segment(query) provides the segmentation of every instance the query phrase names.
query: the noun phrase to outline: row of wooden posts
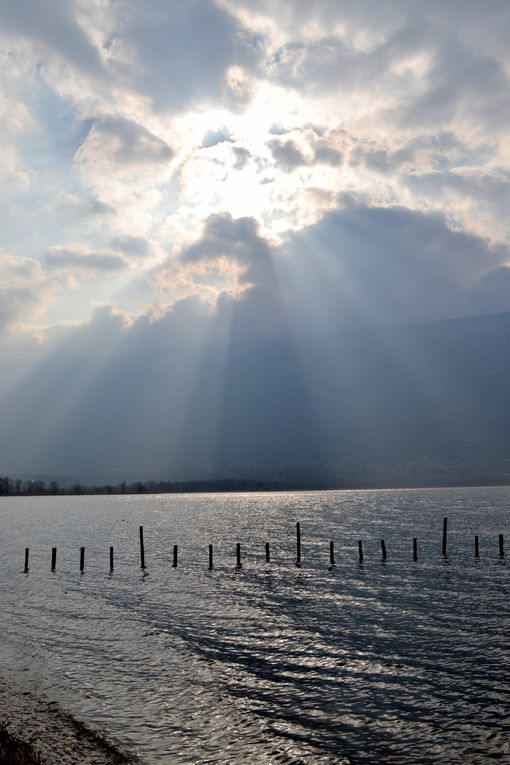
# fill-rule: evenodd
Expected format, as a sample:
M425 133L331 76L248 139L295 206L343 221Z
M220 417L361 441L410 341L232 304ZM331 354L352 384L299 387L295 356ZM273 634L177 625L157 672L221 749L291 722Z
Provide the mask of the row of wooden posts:
M296 525L296 565L301 566L301 532L299 521ZM139 526L140 544L140 557L141 569L146 570L145 559L143 526ZM447 558L447 518L443 518L443 525L442 552L443 557ZM334 541L329 541L329 559L330 565L335 565ZM56 571L57 548L53 546L51 558L51 571ZM80 547L80 572L84 572L85 566L85 547ZM236 543L236 559L237 567L241 568L241 543ZM503 534L499 534L499 557L504 559L504 541ZM413 560L418 561L418 547L417 538L413 537ZM174 545L172 566L176 568L178 564L178 545ZM359 563L363 563L364 559L362 540L358 540ZM114 571L114 549L111 545L109 554L110 564L110 572ZM387 556L385 541L381 539L382 562L386 562ZM209 543L209 569L213 569L213 545ZM29 548L26 547L24 573L29 572ZM265 557L266 563L270 563L270 544L265 542ZM479 559L479 537L475 535L475 558Z

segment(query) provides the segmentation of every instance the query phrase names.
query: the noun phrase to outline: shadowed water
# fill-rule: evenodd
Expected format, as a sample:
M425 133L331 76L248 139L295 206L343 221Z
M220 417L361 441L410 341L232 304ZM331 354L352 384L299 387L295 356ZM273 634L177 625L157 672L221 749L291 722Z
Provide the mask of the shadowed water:
M378 763L465 763L510 762L510 663L508 653L510 626L508 566L498 555L498 533L504 533L509 542L510 489L326 492L288 494L9 498L0 499L1 674L41 697L57 701L59 707L146 763ZM144 524L146 571L139 570L138 526ZM295 567L295 521L301 522L302 567ZM441 557L442 518L449 518L448 559ZM85 574L79 574L79 546L86 547ZM30 547L30 573L23 574L24 546ZM242 569L235 568L235 543L242 544ZM58 547L57 571L50 573L51 547ZM329 566L329 539L335 540L336 566ZM214 543L214 570L208 571L208 543ZM173 544L179 544L179 567L171 568ZM115 547L115 573L109 574L109 546ZM412 561L412 537L418 537L419 562ZM480 536L480 561L474 559L474 534ZM265 565L264 542L271 542L271 565ZM365 561L358 565L358 539L363 539ZM380 538L386 541L388 561L381 563Z

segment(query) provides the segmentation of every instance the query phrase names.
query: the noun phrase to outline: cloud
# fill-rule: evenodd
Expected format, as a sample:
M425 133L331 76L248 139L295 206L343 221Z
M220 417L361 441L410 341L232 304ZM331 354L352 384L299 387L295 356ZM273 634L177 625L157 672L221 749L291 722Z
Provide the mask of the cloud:
M241 78L233 76L233 68L237 67L240 72L252 70L260 57L257 40L243 29L235 16L211 0L193 0L183 3L178 0L134 0L128 4L118 4L115 21L115 42L113 53L118 70L126 85L149 99L156 110L178 112L195 104L216 103L226 97L238 102L245 96L239 90Z
M115 172L122 175L128 172L151 172L169 163L173 156L173 151L167 143L153 134L142 125L122 117L107 117L94 122L86 138L76 153L76 158L78 162L87 164L100 165L103 172Z
M117 254L110 252L87 251L83 248L76 248L53 246L48 253L46 260L48 268L53 271L78 271L84 273L113 273L125 270L128 266L126 260Z
M95 77L105 74L98 50L78 20L78 7L74 0L20 0L14 3L9 2L0 4L0 20L3 33L9 32L14 35L35 42L51 54L56 54L81 71Z
M317 133L324 135L325 131L310 125L305 125L301 128L297 128L293 131L299 135L300 142L306 146L306 151L292 139L283 140L278 138L271 139L266 144L270 150L277 168L285 172L291 172L296 168L305 166L312 167L318 164L324 164L335 168L342 163L342 155L331 137L322 137L317 141Z
M307 283L310 295L315 294L334 327L344 323L389 324L405 324L434 321L472 313L471 292L485 276L499 268L510 255L507 247L493 245L484 238L452 229L442 214L434 212L424 213L400 207L390 208L361 206L354 202L340 210L330 212L314 225L292 235L283 247L288 254L288 283ZM489 300L477 303L479 311L492 312ZM510 295L507 304L510 310Z
M15 287L21 287L36 284L40 282L44 279L44 274L41 265L37 260L30 258L14 256L0 250L0 282L2 286Z
M334 452L339 429L352 447L365 438L372 441L382 419L388 428L400 427L390 422L401 404L401 391L409 365L430 375L418 387L424 400L434 382L435 371L427 368L428 357L411 344L396 364L388 366L388 353L379 329L370 335L359 330L373 325L426 321L509 306L507 249L491 246L488 240L451 229L442 215L396 207L392 209L362 205L343 196L344 206L328 213L319 222L287 235L282 245L271 243L254 217L235 218L227 212L208 217L199 236L173 260L174 278L180 268L193 270L224 261L238 266L241 291L219 290L216 303L202 301L195 294L133 319L110 305L97 306L86 321L53 325L31 357L32 371L8 399L9 421L1 439L24 464L48 466L52 459L67 469L97 470L99 465L120 465L122 470L184 470L183 461L194 471L227 469L245 454L248 466L264 459L274 464L294 453L294 445L306 443L311 455ZM380 383L395 390L391 412L379 411L373 397L379 390L378 369L389 373ZM18 293L0 303L9 320L26 312L29 298ZM27 400L40 423L28 447L19 418L28 418ZM29 280L33 266L16 264L15 273ZM132 436L144 425L150 434L142 445ZM369 401L370 421L358 420L358 407L365 411ZM314 440L317 426L326 428L318 445ZM55 399L58 380L67 382ZM424 412L422 398L412 411ZM345 340L345 329L357 330ZM434 330L424 333L434 341ZM302 356L292 349L305 349Z
M258 222L253 218L247 217L235 219L228 213L224 213L210 216L205 224L202 236L199 240L184 249L180 256L180 260L184 263L190 264L217 260L224 258L234 260L247 269L242 278L245 282L253 279L258 282L270 256L271 250L270 246L264 238L260 235Z
M232 135L229 129L225 126L216 130L208 130L204 136L201 144L202 148L210 148L224 142L232 143L234 140Z
M36 315L41 305L41 286L46 278L40 263L34 259L14 256L0 250L0 328L4 328L15 324L19 321L27 321Z
M273 123L268 130L269 134L276 135L284 135L288 133L290 131L280 124L278 123Z
M504 0L496 0L488 15L478 0L450 3L391 0L382 3L368 2L361 4L348 0L340 4L324 0L312 3L290 0L276 18L272 3L256 1L242 4L252 12L264 13L266 24L273 32L273 39L279 42L268 56L267 74L273 81L313 98L319 96L343 99L343 114L371 102L370 115L385 113L385 120L403 127L437 126L484 130L491 126L500 134L504 133L510 106L508 67L508 51L504 41L510 33L510 11Z
M116 215L116 208L101 201L92 194L85 192L78 194L65 191L60 191L46 203L45 210L51 213L55 213L82 216L87 219L89 218L111 216Z
M31 318L35 313L39 303L39 298L32 290L20 287L6 288L0 286L0 328L3 329L20 321L27 320Z
M0 320L11 335L37 318L40 348L35 357L52 356L19 400L47 403L67 374L75 383L71 413L84 396L83 417L72 422L87 428L96 400L103 402L95 433L103 434L109 406L118 407L114 420L120 429L146 381L149 388L138 425L153 405L170 415L158 425L160 454L188 396L208 404L188 407L192 417L211 418L212 402L228 410L221 391L237 347L252 341L300 343L305 338L332 338L346 327L410 323L509 309L510 175L508 157L510 5L504 0L491 0L490 11L478 0L365 0L289 0L278 5L268 0L93 0L22 0L0 4L0 69L5 96L0 97L2 210L0 223L4 243L16 256L0 254ZM253 398L271 378L271 362L260 377L253 370L263 354L254 353L250 374L235 378ZM84 358L77 375L66 358L74 347ZM204 364L185 355L189 346L203 349ZM316 354L318 375L327 363L327 352ZM56 295L62 299L44 314L39 313ZM284 364L279 370L283 389L289 382ZM91 309L92 301L113 301L118 303ZM174 347L182 348L182 365L175 362ZM223 371L213 349L223 348ZM70 431L59 443L75 444ZM189 455L194 446L182 428ZM102 367L87 362L102 354ZM231 421L245 424L242 410Z
M188 265L229 261L239 265L238 283L245 286L232 305L226 294L218 298L218 312L231 314L232 334L239 343L255 337L312 336L333 333L343 327L413 324L469 315L474 311L491 314L494 276L510 256L509 248L492 244L484 238L452 229L441 214L434 212L423 213L401 207L390 208L366 206L351 200L344 208L327 213L320 221L288 236L281 246L271 245L263 236L256 221L250 218L234 219L227 214L210 216L201 237L181 253L181 262ZM510 310L510 292L506 299L501 289L496 305L503 310Z
M17 151L13 146L4 146L0 148L0 197L4 202L10 201L15 197L23 194L29 189L31 180L31 174L24 164Z
M486 238L452 229L441 213L419 212L401 207L388 208L367 206L344 199L345 207L325 214L320 221L288 236L281 246L271 245L263 236L256 221L250 218L234 219L227 214L212 216L206 223L201 237L181 253L181 261L187 265L224 260L237 262L243 269L239 277L240 284L249 285L235 305L237 339L256 336L260 332L276 335L281 332L301 336L333 332L340 327L359 325L412 324L468 315L474 312L490 313L496 310L510 310L510 294L500 288L496 304L492 300L498 274L507 275L501 269L510 257L510 250L502 245L493 245Z
M267 143L277 167L285 172L291 172L298 167L303 166L308 164L307 159L293 140L282 141L278 139L273 139L267 142Z
M342 162L342 154L337 149L330 145L328 141L320 141L315 145L314 158L314 163L319 164L326 164L334 167L339 166Z
M236 158L235 160L234 169L237 170L241 170L245 168L249 163L252 157L251 152L245 148L241 147L233 147L232 150Z
M126 235L119 235L110 241L111 247L115 250L119 250L128 256L133 256L139 258L143 258L149 255L150 251L150 245L147 239L138 236Z

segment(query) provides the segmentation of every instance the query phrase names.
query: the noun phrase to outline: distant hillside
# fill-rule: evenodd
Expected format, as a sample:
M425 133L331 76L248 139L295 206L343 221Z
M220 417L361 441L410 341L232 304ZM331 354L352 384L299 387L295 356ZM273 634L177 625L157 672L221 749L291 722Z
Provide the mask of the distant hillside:
M123 480L241 478L288 481L384 484L502 482L510 481L510 313L415 326L351 331L320 339L314 338L201 349L185 348L150 349L141 357L122 347L90 378L88 359L65 357L38 377L50 382L45 386L30 378L13 391L3 416L0 472L13 475L21 472L70 474L80 480L107 482ZM78 391L63 415L57 416L60 390ZM36 454L30 447L33 435L42 443Z

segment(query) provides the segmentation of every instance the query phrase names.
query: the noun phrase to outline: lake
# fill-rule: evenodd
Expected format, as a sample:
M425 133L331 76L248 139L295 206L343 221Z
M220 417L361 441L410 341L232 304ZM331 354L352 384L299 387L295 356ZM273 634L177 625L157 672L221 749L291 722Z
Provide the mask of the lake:
M43 699L49 714L72 718L145 763L304 764L510 763L510 605L507 560L499 558L498 535L503 532L510 556L510 488L482 488L258 494L42 497L0 498L0 559L1 607L0 676L20 690L21 704ZM441 557L443 516L448 516L448 558ZM144 527L146 570L140 570L139 525ZM302 566L296 567L296 521L301 525ZM51 547L58 547L56 571L50 572ZM334 539L336 566L329 566L329 541ZM25 546L30 548L30 573L23 572ZM208 544L214 544L214 569L208 570ZM172 545L179 544L178 568L172 568ZM114 545L115 572L109 573L109 546ZM85 572L79 572L80 547L85 546ZM241 542L242 568L236 567L236 543ZM474 535L480 538L480 560L474 558ZM413 561L412 538L418 537L418 561ZM364 563L358 563L358 542L363 539ZM271 564L265 564L265 541L270 542ZM387 562L381 562L381 538L386 542ZM96 760L84 754L83 764Z

